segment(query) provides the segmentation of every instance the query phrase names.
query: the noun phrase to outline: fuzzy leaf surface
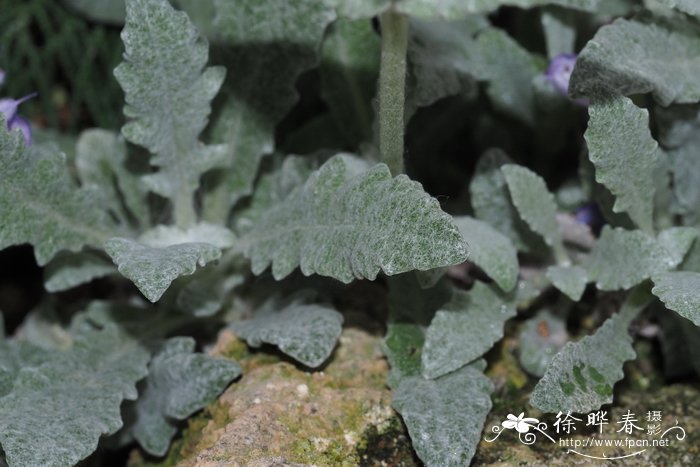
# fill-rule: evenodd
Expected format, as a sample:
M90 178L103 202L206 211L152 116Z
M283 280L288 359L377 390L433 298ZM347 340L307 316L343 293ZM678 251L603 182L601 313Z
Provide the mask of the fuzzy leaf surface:
M78 188L68 174L64 156L48 151L24 149L22 135L18 131L7 132L4 118L0 114L0 172L4 180L0 186L0 250L27 242L34 246L34 254L40 266L46 265L60 250L79 251L86 245L99 247L109 235L110 220L93 202L88 191Z
M203 146L198 139L199 134L207 124L211 101L220 89L226 71L221 67L205 67L208 60L208 45L184 12L178 12L165 0L127 0L127 14L122 36L125 48L124 61L115 70L115 75L125 93L126 105L123 113L131 120L122 128L122 133L130 142L147 148L154 156L150 162L161 170L145 180L151 190L174 201L176 206L192 202L192 196L199 185L199 178L205 172L224 163L226 146Z
M508 292L515 287L519 271L517 252L511 240L485 222L467 216L455 217L455 223L462 234L471 252L469 260L484 270L499 286L503 291Z
M73 465L95 451L100 435L115 433L122 425L120 406L123 400L137 398L136 382L146 375L150 353L135 341L111 325L103 331L94 331L78 338L70 351L52 354L47 362L38 367L21 369L11 391L0 399L0 442L10 465L20 467Z
M540 235L555 252L564 252L562 237L556 219L556 205L553 195L549 192L543 179L538 175L524 167L507 163L501 168L514 204L521 217L533 231Z
M697 29L688 23L666 21L646 22L623 19L618 19L611 24L602 27L581 52L571 79L570 92L574 97L593 96L601 93L629 95L651 92L658 103L664 106L674 103L692 103L700 101L700 83L697 79L700 69L700 36Z
M258 347L265 343L276 345L281 351L305 365L312 368L318 367L329 357L335 346L342 330L343 316L334 309L325 306L310 304L292 303L284 309L278 312L273 311L261 313L251 319L232 323L231 328L252 347Z
M477 281L469 292L456 290L450 302L439 309L427 329L422 354L422 373L425 378L433 379L445 375L479 358L491 348L493 344L503 337L503 324L516 314L515 304L499 294L496 288Z
M47 266L44 272L44 286L48 292L57 292L64 291L91 281L94 279L106 276L115 272L114 265L107 259L95 253L86 251L75 254L60 255L53 259Z
M546 310L542 310L533 317L525 322L518 337L519 345L518 359L523 369L534 376L541 378L545 373L548 366L552 359L568 341L568 334L566 330L566 323L561 317L554 315Z
M620 312L607 320L596 332L574 343L570 342L552 359L544 375L533 390L530 401L533 406L545 412L566 412L587 413L598 409L603 405L613 402L613 385L624 377L623 366L624 362L635 358L636 354L632 346L632 339L627 330L630 323L644 305L629 306L629 299Z
M295 189L284 201L266 213L243 239L254 273L259 274L271 264L273 276L278 280L287 276L299 265L304 275L317 274L334 278L346 283L356 278L375 279L380 270L391 276L415 269L422 270L459 263L467 259L467 248L451 217L444 213L436 200L425 193L420 185L403 175L393 178L385 164L379 164L364 173L357 174L353 168L358 162L339 154L331 159L309 177L304 185Z
M616 198L613 211L617 213L626 212L641 229L651 233L652 227L655 188L654 181L654 171L660 156L658 144L650 134L648 110L636 107L628 97L618 96L599 101L594 101L589 108L590 119L588 128L584 136L588 147L590 160L594 164L596 180L605 186Z
M555 287L574 301L580 300L588 281L586 270L579 266L555 266L547 267L546 276L552 283Z
M172 438L177 431L177 420L183 420L213 401L225 388L230 382L241 374L241 369L237 363L223 358L214 358L204 354L194 352L195 342L192 338L176 337L168 340L160 351L152 360L149 366L149 373L138 399L127 411L135 420L130 430L141 446L151 455L162 456L166 453Z
M667 308L676 312L685 318L693 322L696 326L700 326L700 273L687 271L675 271L673 272L666 272L658 275L653 278L654 284L652 291L664 304Z
M485 419L492 406L490 395L494 389L491 381L483 374L484 362L479 361L435 380L427 380L419 376L405 378L394 392L392 405L401 415L406 425L417 455L426 465L453 467L469 465L480 439Z
M105 251L110 255L121 274L129 279L135 284L148 300L152 302L158 301L163 294L177 277L194 273L198 265L201 267L221 256L221 250L212 244L206 243L183 243L160 247L152 247L133 240L122 238L112 238L105 243Z

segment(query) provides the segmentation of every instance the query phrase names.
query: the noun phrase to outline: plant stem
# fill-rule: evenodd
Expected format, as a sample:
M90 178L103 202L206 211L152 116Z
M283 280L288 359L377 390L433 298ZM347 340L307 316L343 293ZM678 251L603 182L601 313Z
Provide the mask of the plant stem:
M179 190L174 201L174 219L177 226L184 229L191 227L196 221L196 216L192 194L189 190Z
M381 15L382 47L378 93L379 99L379 148L382 161L386 163L393 175L397 175L404 172L403 158L404 154L404 114L406 70L406 56L408 37L408 17L392 10L390 10Z

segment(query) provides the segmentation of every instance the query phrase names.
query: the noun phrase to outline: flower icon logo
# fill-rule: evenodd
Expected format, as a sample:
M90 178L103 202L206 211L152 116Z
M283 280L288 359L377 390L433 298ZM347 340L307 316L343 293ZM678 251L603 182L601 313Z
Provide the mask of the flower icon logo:
M514 428L520 433L527 433L531 427L536 427L540 420L533 418L524 418L524 412L521 412L517 417L512 414L507 414L507 420L504 420L502 423L503 428L510 429Z

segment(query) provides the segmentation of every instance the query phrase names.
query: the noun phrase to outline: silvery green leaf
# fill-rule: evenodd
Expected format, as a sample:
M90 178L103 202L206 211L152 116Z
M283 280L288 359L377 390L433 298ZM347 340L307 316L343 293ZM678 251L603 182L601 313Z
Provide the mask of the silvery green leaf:
M237 363L227 359L211 357L205 354L194 353L195 341L187 337L176 337L168 340L149 364L149 374L140 392L138 400L126 409L127 417L132 417L134 421L129 430L145 451L152 455L162 456L166 453L172 438L177 431L177 421L183 420L213 401L225 388L230 382L241 374L241 369Z
M542 377L552 359L566 343L569 337L566 328L566 324L564 320L544 309L525 322L518 338L518 355L519 361L525 371L536 377Z
M59 255L48 263L44 271L44 286L48 292L57 292L64 291L91 281L94 279L103 277L116 272L113 264L102 256L92 252L85 251L80 253L72 254L68 253Z
M159 248L186 243L207 243L221 249L230 248L235 242L235 235L227 228L220 226L203 222L196 224L185 229L174 226L168 226L160 225L142 234L139 239L140 242L151 247Z
M652 292L655 295L662 301L667 308L676 312L696 325L700 327L700 273L687 271L674 271L658 274L653 277L654 285Z
M94 331L78 337L73 348L69 351L50 354L41 366L21 368L10 392L0 398L0 443L10 465L21 467L38 466L55 467L75 464L94 451L101 435L115 433L122 425L120 407L124 399L134 400L137 396L136 382L146 375L150 353L138 343L111 325L102 331Z
M659 233L657 240L660 246L668 252L667 268L674 268L681 264L694 243L700 234L700 230L692 227L674 227L666 229Z
M657 142L652 138L649 127L648 111L635 106L629 98L618 96L592 102L589 108L590 121L585 136L591 162L595 165L595 176L597 181L605 186L616 198L613 211L617 213L626 212L639 227L648 232L653 230L652 221L655 189L654 184L654 173L660 154Z
M149 214L146 188L138 177L142 174L133 173L127 165L127 151L124 139L119 135L110 131L99 129L90 129L82 132L79 137L76 146L75 164L80 179L83 185L93 188L105 208L110 210L118 217L123 224L128 224L129 216L134 216L141 226L149 226Z
M454 21L433 21L411 20L407 56L408 67L406 97L406 120L410 119L418 108L430 105L445 97L458 94L475 96L478 91L477 84L473 76L469 60L469 48L474 46L473 34L489 25L486 19L477 15L468 20Z
M382 344L382 349L391 367L391 371L387 378L388 387L396 388L403 379L412 376L421 376L421 352L425 339L425 331L437 310L449 302L452 296L453 289L446 280L439 280L435 286L428 289L421 289L416 273L408 273L389 278L388 284L389 288L388 302L389 314L386 335Z
M545 38L547 55L550 60L561 54L574 52L576 39L576 27L573 14L570 10L556 9L544 9L541 14L541 21Z
M522 166L508 164L501 167L507 185L513 202L521 218L527 223L531 230L540 235L544 240L546 244L552 247L559 261L566 261L566 255L560 230L556 218L556 204L553 196L548 190L544 180L537 174Z
M304 275L316 274L334 278L346 283L356 278L374 279L381 270L390 276L415 269L424 270L463 262L467 257L467 248L451 217L441 211L438 201L423 192L422 186L403 175L393 178L385 164L379 164L364 173L357 174L356 169L363 166L348 156L338 155L331 159L309 177L305 184L295 189L284 201L268 211L242 239L246 256L250 258L253 272L260 275L271 263L273 276L278 280L288 276L298 265Z
M403 379L394 392L392 405L402 417L407 427L414 448L419 458L428 466L456 467L469 465L480 439L485 419L492 406L490 395L493 390L492 382L482 373L485 366L484 361L479 361L435 380L427 380L419 376L413 376Z
M45 362L49 353L55 350L50 351L23 339L8 340L3 337L0 341L0 399L11 391L19 373L24 368L31 368L36 367Z
M131 142L147 148L153 155L150 163L159 168L158 172L143 179L149 189L173 201L176 221L185 228L195 221L191 198L199 185L199 179L203 173L225 163L226 146L204 146L198 141L199 134L207 124L211 101L218 91L224 79L225 71L222 67L205 67L208 60L208 44L199 35L185 13L174 10L166 0L127 0L126 23L121 35L125 48L124 61L113 71L125 93L126 104L124 112L130 121L122 128L123 135Z
M472 72L478 81L488 81L487 93L495 108L499 111L513 116L528 124L535 124L535 109L534 90L532 84L533 78L544 71L530 53L513 39L503 30L495 28L488 28L478 34L470 63Z
M517 252L510 239L505 236L485 222L466 216L459 216L454 218L456 225L463 236L470 250L469 260L484 270L499 286L503 290L507 292L513 289L517 281L519 266L517 256Z
M544 375L533 390L530 401L533 406L545 412L566 412L587 413L598 409L603 405L613 402L613 385L624 377L623 363L636 357L628 327L637 314L649 303L650 297L647 291L634 289L619 312L607 320L595 333L575 342L570 342L552 359Z
M112 238L105 243L104 248L117 266L120 273L129 279L135 284L148 300L154 302L158 301L163 294L177 277L194 273L198 265L201 267L221 256L221 250L212 244L200 242L196 243L182 243L161 247L152 247L126 238Z
M469 186L472 207L477 218L487 223L504 235L511 239L518 250L528 250L532 234L520 218L516 209L511 200L505 177L501 171L501 167L512 162L510 158L502 151L498 149L493 149L484 153L477 163L474 175Z
M273 344L286 354L310 368L315 368L319 366L328 358L335 347L342 330L343 316L335 310L326 306L294 302L282 310L278 311L271 311L261 310L249 320L235 322L230 325L233 330L252 347L258 347L265 343Z
M68 174L63 155L39 150L24 150L20 131L7 132L4 117L0 114L0 172L4 180L0 185L0 249L28 242L34 246L34 253L40 267L46 264L61 250L78 252L86 245L98 247L111 235L110 229L113 225L107 216L93 202L88 191L78 188Z
M496 288L477 281L469 292L456 290L450 302L438 310L427 329L422 354L422 373L425 378L434 379L458 369L482 356L499 340L503 337L503 324L516 314L515 304L513 300L500 294Z
M320 73L321 79L321 94L340 130L350 144L355 145L359 142L371 141L373 134L374 110L371 103L375 96L380 61L381 40L378 34L373 30L371 22L367 19L353 21L341 19L332 24L323 42L321 53Z
M177 306L180 310L197 317L204 317L213 315L222 308L229 292L244 281L245 277L243 275L221 270L217 268L209 268L194 276L179 290L176 301Z
M574 97L589 96L594 97L600 93L629 95L652 92L657 102L664 106L674 103L692 103L700 101L700 84L696 78L700 70L700 35L697 27L686 23L659 20L646 22L623 19L618 19L611 24L602 27L581 52L571 79L570 92Z
M217 174L203 200L203 214L208 221L224 224L233 205L241 198L250 194L263 155L274 150L274 127L298 101L295 85L297 77L317 64L317 54L326 28L336 17L334 10L322 1L311 2L296 0L286 2L282 9L278 0L213 0L217 14L214 25L223 42L216 51L217 57L231 70L222 88L222 100L220 113L212 124L211 135L214 141L226 143L229 149L228 158L232 169Z
M585 289L588 279L586 270L579 266L554 266L547 267L546 276L552 283L555 287L574 301L579 301Z
M659 240L639 230L632 231L605 226L591 253L587 267L588 279L596 282L598 289L603 290L612 290L627 289L655 275L666 271L678 265L685 253L692 243L692 238L689 231L685 229L675 229L670 233L663 235L664 239Z
M695 0L660 0L661 2L669 7L677 9L679 11L692 15L696 16L700 16L700 4Z

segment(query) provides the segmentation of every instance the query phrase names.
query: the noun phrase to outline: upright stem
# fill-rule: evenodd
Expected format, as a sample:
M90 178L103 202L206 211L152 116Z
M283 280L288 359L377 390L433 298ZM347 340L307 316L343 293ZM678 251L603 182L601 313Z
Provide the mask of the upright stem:
M393 175L397 175L404 172L403 158L404 154L404 114L406 70L406 57L408 37L408 17L392 10L390 10L381 15L382 47L378 94L379 98L379 148L382 161L386 163Z
M177 226L184 229L191 227L196 221L196 214L194 206L192 193L188 190L179 190L174 201L174 219Z

